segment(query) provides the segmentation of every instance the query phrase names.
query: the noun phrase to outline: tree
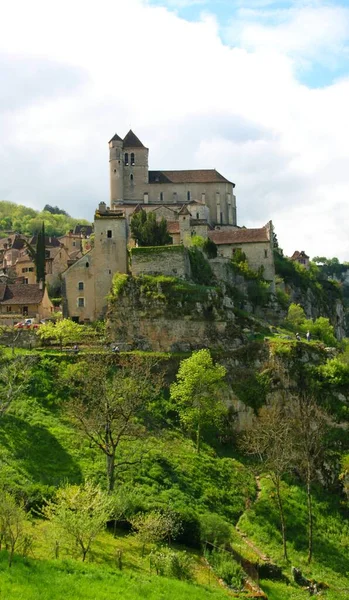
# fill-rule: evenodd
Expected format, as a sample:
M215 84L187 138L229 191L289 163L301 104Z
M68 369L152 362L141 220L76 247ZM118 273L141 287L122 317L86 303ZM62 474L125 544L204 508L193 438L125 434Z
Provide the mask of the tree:
M1 542L4 542L9 551L9 557L8 561L9 567L11 567L15 550L19 547L24 547L28 540L26 533L28 526L27 516L23 506L17 504L13 496L4 490L0 490L0 550L1 548Z
M43 212L50 212L51 214L58 215L63 215L67 217L71 216L64 210L56 206L54 207L48 204L46 204L43 209Z
M60 350L62 351L64 345L71 343L76 343L80 342L86 332L85 326L77 323L69 319L62 319L54 323L50 321L40 326L37 330L37 334L42 341L52 340L60 344Z
M314 398L305 396L299 396L292 399L288 406L289 414L290 429L292 433L292 443L295 465L306 485L308 517L308 553L307 562L311 563L313 552L313 528L314 524L312 502L312 484L316 478L317 470L322 463L322 459L324 455L324 439L328 417L321 409L316 402Z
M71 399L69 405L69 412L75 422L83 433L106 457L106 470L109 492L113 491L115 483L115 470L139 463L141 450L132 444L138 440L145 437L146 429L143 423L143 417L149 404L158 394L162 385L162 374L155 371L157 361L152 358L143 358L134 356L125 360L120 360L117 366L113 362L91 361L81 362L74 370L67 374L66 379L71 392ZM121 456L121 448L123 442L127 447L127 456Z
M88 480L85 484L79 486L75 485L66 485L58 490L55 500L50 501L42 508L42 513L52 524L59 539L72 541L80 548L82 559L84 562L91 547L92 542L100 532L104 529L112 511L112 503L111 498L98 487L93 486Z
M28 387L31 366L33 365L33 360L27 360L29 358L19 357L11 360L2 362L0 366L0 417L4 415L9 409L13 401L17 399L25 390Z
M45 274L46 276L45 269L46 264L45 243L45 225L43 221L42 223L41 231L39 231L37 236L36 253L36 263L35 261L36 269L36 279L38 283L42 282L43 286L45 283Z
M159 543L165 540L170 544L171 539L176 539L182 528L180 519L177 514L169 510L169 511L162 512L158 510L146 513L139 513L131 519L132 528L136 531L138 537L143 544L142 552L142 556L144 555L145 545L148 543Z
M283 548L283 555L285 560L288 560L286 537L286 526L281 487L282 477L291 469L293 462L291 439L291 424L289 420L285 418L285 411L279 398L274 404L262 407L245 430L241 440L241 445L247 454L251 454L258 458L262 466L262 470L268 473L274 485L275 489L280 520Z
M293 303L289 306L287 317L287 321L293 329L299 329L299 327L303 324L306 319L305 313L303 308L300 305Z
M224 366L213 363L209 350L203 349L193 353L188 359L182 360L176 377L178 381L170 386L171 398L174 402L182 423L186 427L190 430L196 432L196 444L197 452L200 452L200 447L202 431L203 426L212 423L217 424L225 413L227 409L219 397L223 387L223 380L226 374L226 370Z
M167 221L163 218L157 222L155 213L151 212L148 213L143 209L133 215L130 224L131 232L134 239L135 239L139 246L161 246L171 244L172 240L167 230Z

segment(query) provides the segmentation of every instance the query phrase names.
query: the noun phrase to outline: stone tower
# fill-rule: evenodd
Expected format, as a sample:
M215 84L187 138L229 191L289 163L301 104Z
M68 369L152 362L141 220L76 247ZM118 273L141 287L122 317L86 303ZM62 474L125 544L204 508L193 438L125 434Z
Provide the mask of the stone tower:
M112 209L114 203L121 202L124 196L123 183L123 168L124 164L123 155L123 141L116 133L109 142L109 154L110 176L110 205Z
M95 304L96 318L100 318L106 306L106 296L109 294L114 273L127 273L127 249L126 226L126 220L123 212L116 210L110 210L106 207L105 203L101 202L98 209L95 214L94 226L95 238L95 245L93 250L94 274L95 296Z

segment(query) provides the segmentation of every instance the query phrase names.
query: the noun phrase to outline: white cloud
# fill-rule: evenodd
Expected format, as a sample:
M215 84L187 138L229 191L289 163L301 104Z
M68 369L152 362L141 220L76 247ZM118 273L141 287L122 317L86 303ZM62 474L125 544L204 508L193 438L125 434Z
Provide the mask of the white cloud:
M344 78L323 89L309 89L297 81L296 74L301 59L312 60L312 42L321 52L342 55L347 33L340 23L344 10L332 5L327 34L320 19L314 23L306 18L307 13L286 12L288 21L263 27L239 20L240 37L245 47L223 45L215 18L203 15L199 22L189 23L163 7L155 7L142 0L67 1L54 4L41 0L19 0L4 7L0 29L0 78L6 71L6 86L0 89L0 132L2 139L0 154L0 197L41 207L47 203L62 206L75 216L91 218L97 202L108 199L108 159L107 142L116 130L122 136L131 127L150 149L151 168L185 168L214 167L235 182L240 224L261 225L273 217L280 242L289 253L298 247L311 254L336 255L349 260L349 243L347 235L349 174L347 166L347 148L349 79ZM317 3L313 10L324 8Z

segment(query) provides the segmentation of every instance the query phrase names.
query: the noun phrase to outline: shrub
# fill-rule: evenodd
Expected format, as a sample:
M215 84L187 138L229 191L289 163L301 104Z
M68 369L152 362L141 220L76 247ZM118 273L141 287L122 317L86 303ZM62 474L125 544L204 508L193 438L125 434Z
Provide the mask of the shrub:
M242 590L244 579L244 573L241 567L226 550L214 550L210 553L206 553L207 560L209 561L218 577L222 578L228 585L237 590Z
M281 308L285 310L289 307L290 301L290 299L287 293L282 290L283 289L278 288L276 291L276 297L279 304Z
M176 552L169 548L163 548L159 550L152 551L150 555L150 567L154 569L158 575L173 577L182 580L188 580L192 579L193 573L193 559L185 552Z
M228 544L230 542L231 534L231 530L229 525L223 518L218 515L214 513L206 513L201 516L200 522L201 532L201 539L202 543L209 542L219 546Z
M182 507L176 507L176 512L181 520L182 528L177 537L176 542L183 544L189 547L198 548L200 547L201 531L199 518L195 510L189 507L184 506Z
M212 286L214 282L214 276L211 268L209 264L202 251L198 247L194 246L189 249L189 256L193 281L201 285Z
M289 307L287 316L286 320L286 324L293 330L299 329L301 325L305 322L306 318L304 310L299 304L292 303Z

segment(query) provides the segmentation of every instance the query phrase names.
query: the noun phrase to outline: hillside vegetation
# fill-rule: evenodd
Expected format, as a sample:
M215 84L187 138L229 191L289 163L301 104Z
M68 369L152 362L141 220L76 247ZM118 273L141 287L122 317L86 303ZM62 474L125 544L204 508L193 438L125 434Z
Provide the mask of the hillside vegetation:
M75 219L59 209L46 206L43 211L38 211L23 205L19 205L8 201L0 201L0 237L4 237L10 232L15 232L30 236L36 234L41 228L44 222L46 235L51 236L62 236L78 224L85 225L89 225L89 221ZM53 210L59 212L50 212Z

